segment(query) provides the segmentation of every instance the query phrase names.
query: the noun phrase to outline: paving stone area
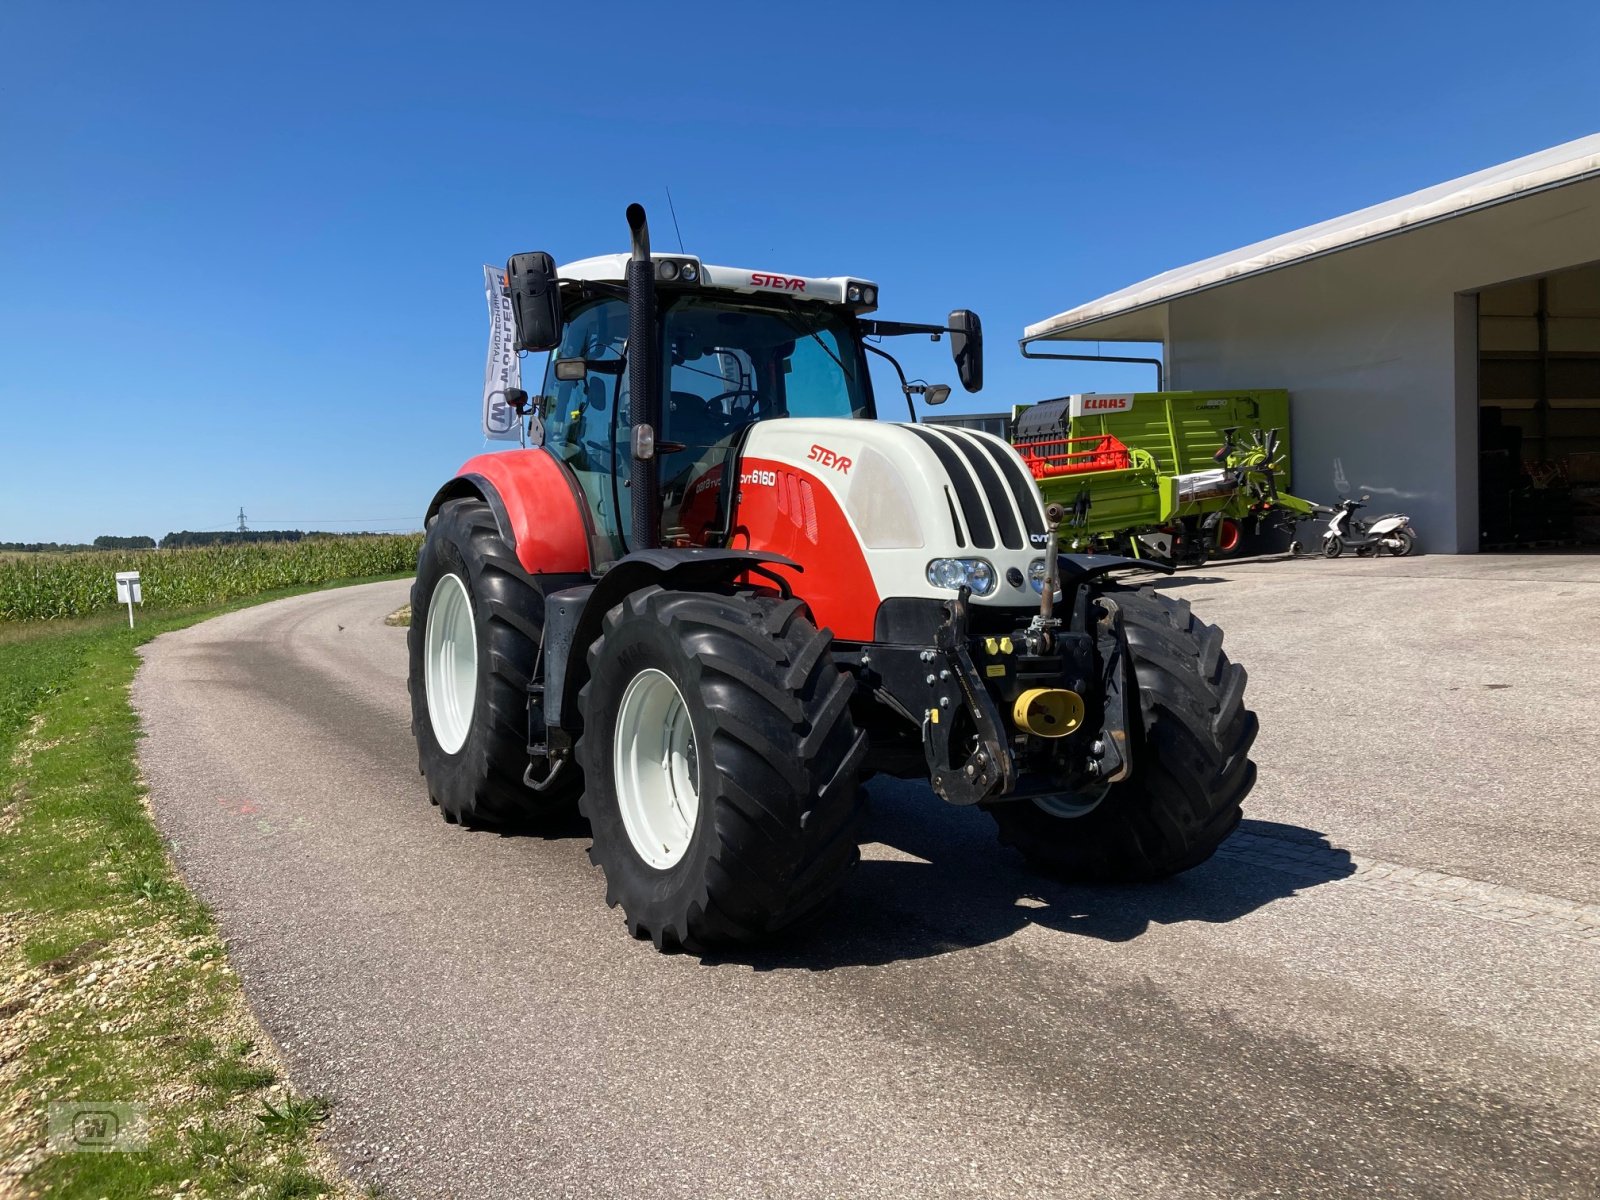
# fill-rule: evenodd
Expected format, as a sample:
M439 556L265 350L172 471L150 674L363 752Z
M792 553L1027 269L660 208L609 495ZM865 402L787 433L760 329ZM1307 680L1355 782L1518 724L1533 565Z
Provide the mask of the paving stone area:
M1600 805L1596 805L1594 700L1600 661L1600 555L1438 555L1411 559L1230 562L1180 573L1162 584L1191 602L1197 615L1225 629L1227 652L1250 672L1246 698L1262 719L1254 756L1262 772L1245 808L1246 820L1312 829L1357 854L1591 906L1600 905Z

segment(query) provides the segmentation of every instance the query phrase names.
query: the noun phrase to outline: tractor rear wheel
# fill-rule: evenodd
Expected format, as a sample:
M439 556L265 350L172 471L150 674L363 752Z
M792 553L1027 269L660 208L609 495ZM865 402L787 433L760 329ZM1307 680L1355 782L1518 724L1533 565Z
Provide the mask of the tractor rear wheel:
M1136 726L1129 731L1135 766L1129 779L1085 795L1016 800L990 806L1002 843L1017 848L1032 865L1076 882L1143 882L1167 877L1204 862L1241 821L1241 802L1253 786L1257 771L1248 754L1258 729L1257 717L1242 704L1247 673L1222 652L1222 631L1193 617L1188 604L1144 588L1107 587L1101 593L1114 601L1123 615L1139 702Z
M489 506L477 498L447 501L427 530L412 591L412 619L408 637L413 730L429 794L447 821L480 824L505 824L569 814L582 781L573 768L547 792L535 792L522 782L531 764L538 776L547 768L543 762L531 763L528 754L528 683L537 658L543 625L544 597L501 536Z
M800 601L752 595L679 592L649 586L607 613L601 638L588 651L590 678L578 697L585 729L576 749L587 785L580 806L592 829L591 860L605 873L608 905L622 907L631 934L652 939L658 949L696 950L757 939L818 911L858 860L859 770L866 744L849 715L854 681L831 660L829 633L815 629Z

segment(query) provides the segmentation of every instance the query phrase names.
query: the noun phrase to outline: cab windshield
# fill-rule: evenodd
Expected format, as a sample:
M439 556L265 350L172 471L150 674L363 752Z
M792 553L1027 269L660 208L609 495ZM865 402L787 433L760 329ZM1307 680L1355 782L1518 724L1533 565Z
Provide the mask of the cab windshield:
M740 303L692 294L676 299L665 309L662 346L666 376L663 400L663 428L658 439L663 497L663 534L670 539L703 545L710 489L746 427L756 421L789 417L870 418L873 414L858 337L851 316L837 309L798 303ZM700 503L686 503L698 494Z
M785 416L850 418L870 416L858 345L848 315L827 307L798 305L760 307L692 295L678 299L666 309L663 343L667 372L667 400L682 398L684 410L733 423Z

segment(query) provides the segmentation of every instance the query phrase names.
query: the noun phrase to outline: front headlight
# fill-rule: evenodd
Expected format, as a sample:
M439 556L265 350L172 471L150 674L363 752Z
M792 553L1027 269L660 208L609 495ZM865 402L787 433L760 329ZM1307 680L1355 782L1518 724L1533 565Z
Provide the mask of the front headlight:
M1035 593L1042 596L1046 569L1046 559L1041 558L1031 561L1028 571L1028 580ZM1059 585L1055 597L1060 598Z
M998 582L998 577L992 565L986 560L974 558L943 558L932 560L927 566L927 579L933 586L955 590L964 585L976 596L986 596L994 592Z

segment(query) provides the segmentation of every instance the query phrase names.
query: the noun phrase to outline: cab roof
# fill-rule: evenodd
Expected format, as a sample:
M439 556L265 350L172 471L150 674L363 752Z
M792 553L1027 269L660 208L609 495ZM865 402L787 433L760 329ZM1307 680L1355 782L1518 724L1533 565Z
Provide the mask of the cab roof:
M765 270L703 263L696 255L655 253L651 259L657 266L657 281L752 294L774 293L794 298L847 306L857 312L867 312L877 307L878 284L858 277L810 277ZM564 281L625 282L629 254L617 253L587 258L561 265L557 269L558 278ZM684 267L691 265L695 280L685 279ZM857 295L852 299L850 291L857 288Z

